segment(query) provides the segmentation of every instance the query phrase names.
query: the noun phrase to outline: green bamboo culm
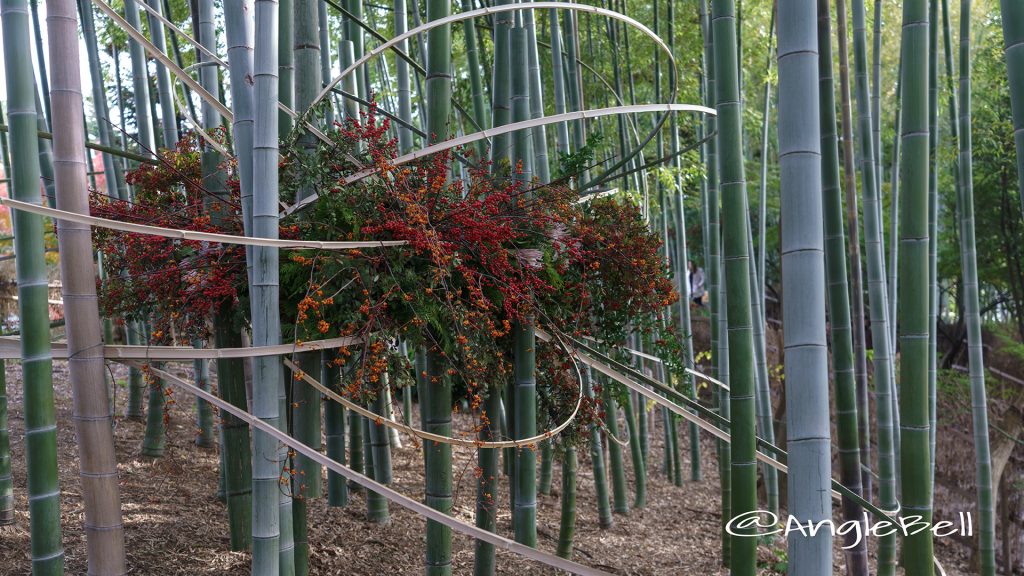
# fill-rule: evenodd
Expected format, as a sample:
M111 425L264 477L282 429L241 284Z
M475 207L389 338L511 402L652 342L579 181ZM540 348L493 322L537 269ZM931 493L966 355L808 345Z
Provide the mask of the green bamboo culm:
M498 13L494 15L493 48L492 84L491 103L492 108L491 127L499 127L511 122L511 29L514 16L512 11ZM490 157L492 174L505 170L502 160L507 160L510 152L510 138L508 134L501 134L491 139ZM496 5L510 4L512 0L495 0Z
M135 116L136 138L141 153L148 155L155 151L156 146L149 111L149 86L145 53L142 47L136 40L129 38L129 50L131 65L133 86L132 90ZM129 395L126 416L130 419L142 421L145 417L143 405L147 387L146 379L140 370L132 368L129 372ZM140 320L129 321L126 327L126 340L131 345L138 345L147 340L144 334L146 328ZM136 0L126 0L124 4L125 20L131 27L142 30Z
M979 310L979 295L974 213L972 143L971 19L972 0L961 0L960 16L961 20L960 41L959 171L961 196L960 201L960 233L965 315L967 327L969 366L976 476L976 489L978 494L979 528L978 550L980 574L984 576L994 576L996 572L995 549L995 525L992 468L988 431L988 404L986 394L984 360L981 321Z
M308 114L311 104L322 87L321 52L317 3L312 0L292 0L293 48L292 52L294 107L299 114ZM306 576L309 572L308 508L310 500L321 497L322 467L305 456L296 454L293 458L292 521L295 547L294 556L296 576ZM321 394L302 379L292 378L290 382L291 398L291 433L300 441L319 450L321 445ZM314 162L318 140L308 131L302 129L298 142L302 162ZM321 374L321 355L317 351L297 354L298 365L303 372L309 374ZM295 198L300 200L315 193L309 184L301 184Z
M109 120L109 113L100 61L92 5L90 1L78 0L78 8L81 19L82 34L84 38L87 53L92 91L92 100L100 142L104 146L112 146L113 142ZM128 196L121 163L110 154L106 152L103 156L103 170L105 177L107 195L112 198L126 200Z
M332 459L342 463L347 463L345 448L345 409L340 403L333 401L324 403L324 423L327 455ZM330 389L340 393L340 370L336 362L338 355L336 350L324 350L321 365L321 382ZM344 477L334 472L328 471L327 478L327 497L329 506L343 507L348 505L348 487Z
M248 550L251 544L253 531L252 520L254 511L252 502L254 481L249 429L243 421L226 413L221 413L221 438L223 443L225 492L229 522L231 550ZM222 399L239 408L247 407L243 365L239 359L217 359L217 375L218 393ZM216 348L238 347L242 345L240 334L230 319L232 312L229 304L224 304L215 312L213 341ZM199 0L201 4L210 0Z
M938 220L939 188L937 167L940 135L938 125L939 91L938 75L939 71L938 60L939 0L929 0L929 90L929 163L932 168L929 172L929 200L928 204L929 222L929 248L928 252L929 272L929 291L928 399L929 409L929 456L931 467L929 482L934 486L935 468L937 405L937 335L939 311L938 250ZM958 203L962 194L959 177L955 175L957 182L955 186ZM934 490L931 497L934 501Z
M749 223L743 161L743 137L736 39L736 14L734 0L713 0L712 5L712 22L715 47L716 108L718 112L722 206L722 223L725 231L723 250L725 281L727 288L727 333L730 395L729 410L731 417L731 515L738 516L757 509L757 472L755 435L754 358L750 296L749 259L747 240ZM744 534L732 536L731 570L733 574L754 574L756 570L756 539Z
M535 353L536 341L532 319L528 318L515 324L513 330L514 352L514 382L513 391L515 399L513 438L520 439L535 436L537 431L536 400ZM535 548L537 539L536 464L536 450L530 447L517 447L515 460L513 525L515 541ZM525 29L522 34L525 38Z
M373 470L373 479L383 484L390 484L392 480L392 467L391 448L388 429L383 423L378 423L367 419L370 443L372 452ZM386 524L390 523L389 507L387 499L371 491L368 495L369 520L379 524ZM385 415L389 404L387 392L389 385L388 373L384 372L381 377L376 395L371 404L370 408L373 413Z
M576 481L577 463L577 456L576 447L567 442L561 447L562 457L562 476L560 526L556 554L561 557L571 559L572 555L575 534L576 520L576 503L577 485Z
M434 26L427 34L426 75L426 129L428 144L443 141L448 138L452 91L451 67L452 63L451 25ZM423 427L428 432L450 436L452 431L452 388L450 380L444 373L445 367L439 350L432 348L427 350L424 383L429 389ZM450 445L442 443L425 444L426 469L425 498L427 505L445 514L450 513L452 506L452 450ZM452 574L452 533L449 527L428 520L426 531L426 547L425 570L427 576L446 576ZM427 0L427 22L432 22L451 15L451 3L444 0Z
M1000 4L1004 46L1004 53L1007 70L1012 113L1017 163L1019 197L1021 204L1021 211L1024 212L1024 4L1015 0L1001 0Z
M474 121L482 128L486 128L486 109L484 98L483 84L481 75L480 52L478 48L476 21L471 19L463 22L463 34L470 82L472 105L472 113ZM478 158L483 158L486 151L486 139L476 141L475 147ZM472 0L461 0L462 12L468 12L474 8ZM404 0L396 0L396 11L398 2L402 2L404 11ZM408 88L408 81L406 77L406 91ZM396 25L396 35L398 30Z
M606 430L609 436L608 445L608 466L612 481L612 491L613 511L617 514L629 514L628 491L623 462L622 446L619 442L618 409L618 403L613 392L613 386L611 382L604 382L602 398L604 409L604 421Z
M160 62L156 62L157 89L161 114L161 133L164 146L169 149L173 149L178 140L177 120L176 115L169 69ZM167 53L164 24L151 13L147 12L147 22L152 42L162 53ZM162 8L160 0L144 0L151 9L162 16Z
M149 85L146 64L146 56L142 45L129 36L129 49L131 65L133 89L132 90L137 131L136 138L141 153L146 154L154 152L156 147L150 113L150 106ZM125 21L132 27L138 30L142 30L139 14L139 9L135 0L125 0L124 5Z
M142 371L130 366L128 382L128 398L125 413L127 419L135 421L143 421L145 412L143 407L146 387ZM143 341L141 334L143 330L141 323L135 320L127 319L125 323L125 333L127 345L137 345Z
M708 141L706 158L707 166L707 183L705 195L705 204L708 254L706 259L707 281L709 296L712 364L714 375L725 382L728 359L723 357L723 347L721 343L725 338L721 330L723 291L721 287L721 230L719 224L719 158L718 154L720 137L716 136ZM722 566L729 566L732 540L724 528L729 517L731 484L729 467L730 447L726 442L718 441L717 446L722 515L721 522ZM710 21L706 2L700 1L700 13L704 38L705 98L708 106L715 107L716 101L715 30ZM728 417L728 402L723 402L724 392L713 393L715 405L722 416ZM708 133L718 133L719 120L717 116L707 117Z
M909 0L904 2L902 40L905 62L901 72L903 123L901 131L903 153L901 163L901 245L898 334L901 351L900 375L901 451L901 505L905 515L920 515L923 522L930 523L932 519L928 387L929 300L919 296L928 290L928 174L929 170L928 81L929 32L927 0ZM931 576L933 572L933 544L931 531L925 530L904 537L902 560L908 574Z
M687 268L690 256L688 252L686 230L686 221L684 201L685 195L682 180L682 159L679 155L680 145L679 132L677 128L677 116L674 112L671 117L671 137L670 142L674 166L677 170L675 177L676 192L674 221L676 233L676 267L680 296L679 304L680 332L683 343L685 365L689 368L695 368L690 310L691 295ZM691 459L690 474L691 481L699 481L701 477L699 442L699 429L696 424L691 422L689 428L690 455ZM667 10L668 22L668 43L671 50L675 52L674 15L674 3L669 1ZM696 380L691 376L684 381L689 382L689 390L693 399L697 398ZM682 484L681 474L676 474L674 479L677 486ZM669 76L674 88L675 78L673 74ZM674 455L679 451L680 447L676 445ZM659 69L656 79L661 78ZM670 415L669 420L674 421Z
M197 399L196 404L198 430L195 441L197 446L211 449L216 443L215 438L216 428L214 424L214 411L212 406L207 402ZM212 390L210 377L209 360L194 360L193 367L197 386L203 390L208 392ZM193 344L195 348L203 348L202 341L195 341Z
M141 450L143 456L154 458L162 457L166 446L166 428L165 424L166 396L167 392L161 379L147 372L145 378L147 382L148 394L144 435ZM156 363L155 367L162 368L164 363Z
M828 0L817 0L818 22L820 129L821 133L822 199L829 321L831 329L833 379L835 383L835 397L841 478L844 485L862 495L859 427L850 306L840 173L831 38L831 19ZM866 542L862 541L846 553L850 573L857 576L868 576L868 562ZM846 521L862 521L862 508L852 500L843 498L843 514ZM847 546L854 544L852 533L843 544Z
M480 448L477 455L477 464L480 469L480 476L477 482L475 521L476 526L492 532L496 531L497 502L499 449ZM478 435L481 441L496 441L500 436L501 391L497 386L492 386L487 392ZM495 573L495 545L476 539L474 553L474 576L487 576Z
M767 244L766 228L767 208L767 177L769 158L768 151L772 87L772 64L774 60L774 50L773 39L776 20L774 9L770 19L761 140L761 163L758 208L758 251L755 256L752 239L753 231L748 240L750 256L751 298L756 368L756 405L759 435L768 441L774 443L775 437L770 385L767 366L767 349L765 337L765 287L767 283L764 276ZM779 501L778 486L778 472L771 466L763 463L762 468L768 510L777 514Z
M0 526L10 525L15 522L13 486L10 448L10 442L8 420L8 406L6 386L6 362L0 360Z
M424 385L430 387L423 428L427 432L447 436L452 434L452 385L445 371L445 364L439 350L429 349L426 354ZM426 453L425 490L425 503L442 513L450 514L452 506L452 451L450 443L425 442ZM428 519L426 530L426 547L425 572L427 576L450 576L452 572L452 535L451 528Z
M545 440L540 443L541 454L540 463L540 469L538 475L538 493L545 495L550 495L551 489L553 470L554 449L551 441Z
M598 512L599 527L603 529L611 528L614 522L608 491L607 471L602 444L600 427L596 423L591 425L589 444L595 482L595 488ZM592 402L596 401L592 383L592 374L588 366L582 375L585 396Z
M252 541L252 464L248 426L238 418L225 413L221 415L224 462L224 478L231 548L236 551L249 549ZM211 221L217 223L230 211L225 173L219 168L223 158L213 147L204 147L202 154L202 170L204 186L210 193L205 198L205 209L211 216ZM240 408L247 409L246 393L242 359L217 359L217 376L218 392L221 398ZM213 343L216 348L238 347L242 345L241 334L233 319L235 313L230 302L218 305L213 318ZM217 45L213 2L209 0L198 0L196 4L198 12L195 16L198 40L205 47L213 51ZM205 89L219 99L220 87L216 69L210 66L200 68L200 82ZM204 130L212 130L220 126L220 115L209 103L203 102L201 111Z
M254 74L253 97L253 134L251 158L252 176L252 236L277 239L279 231L278 212L279 119L277 105L279 98L279 4L277 0L257 0L254 5L255 16L252 67ZM295 573L289 550L290 534L284 534L291 514L286 505L290 497L288 488L281 483L281 467L284 461L283 446L268 434L253 431L253 519L252 574L260 576L288 576ZM275 345L281 342L280 319L279 253L277 248L256 246L252 250L250 284L253 346ZM284 386L281 359L274 357L256 357L253 362L253 415L278 429L282 429L280 398ZM246 0L228 0L231 16L226 22L226 29L232 32L239 66L247 66L249 57Z
M888 325L888 311L878 205L879 199L875 185L872 143L870 138L860 138L865 244L871 325L878 428L878 454L879 499L883 509L897 508L896 492L895 447L896 443L893 378ZM856 204L856 178L853 161L852 124L850 116L848 66L843 66L846 60L846 13L845 0L837 0L837 34L839 38L843 101L844 174L846 178L847 214L850 226L850 242L853 307L854 316L855 376L864 340L860 335L863 302L860 289L860 261L859 236L854 232L859 222ZM870 133L868 102L863 13L863 0L854 0L862 6L854 5L856 92L861 132ZM891 576L895 570L896 548L896 535L884 535L879 538L878 569L879 576ZM859 409L867 410L867 404L860 404Z
M294 69L295 24L294 19L295 13L294 6L295 0L279 0L278 8L279 12L278 33L278 63L279 85L278 96L281 103L290 108L294 109L295 96ZM279 136L282 140L288 138L293 126L292 116L279 109Z

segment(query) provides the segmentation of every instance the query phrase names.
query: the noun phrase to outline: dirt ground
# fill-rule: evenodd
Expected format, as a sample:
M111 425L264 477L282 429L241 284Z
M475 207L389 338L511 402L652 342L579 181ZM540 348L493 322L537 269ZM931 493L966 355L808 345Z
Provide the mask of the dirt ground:
M195 429L192 400L176 390L177 405L172 409L165 456L155 460L139 456L144 424L117 417L115 432L130 572L139 575L239 575L249 573L249 553L229 551L225 506L217 500L218 453L194 446ZM662 471L663 453L661 418L654 415L652 423L646 508L616 518L612 529L598 530L590 455L580 449L575 560L613 574L658 575L691 574L710 576L728 574L720 565L718 484L714 445L706 435L702 439L703 480L678 487L668 484ZM325 498L313 501L310 508L311 574L321 575L421 575L424 552L424 520L392 504L390 525L380 526L367 522L364 494L353 494L348 508L328 508ZM67 574L85 574L85 549L75 440L71 420L71 392L64 363L55 363L55 373L62 508ZM28 515L25 494L24 439L20 365L10 362L7 371L17 516L16 525L0 529L0 574L30 574ZM422 456L413 443L403 436L404 448L394 451L394 488L412 497L422 499ZM473 520L475 488L473 484L474 451L455 448L455 515L468 522ZM561 474L556 461L551 496L539 496L538 519L539 548L553 552L557 542ZM963 542L937 539L937 552L947 575L967 574L968 550ZM523 575L556 573L538 564L499 550L499 573ZM455 574L472 572L473 542L469 537L454 535ZM778 555L763 543L759 555L765 574L774 574L767 566ZM506 508L499 513L499 532L511 536L510 515ZM836 574L845 573L845 562L836 542ZM117 414L123 414L126 389L118 387ZM508 502L507 492L497 495L496 502ZM124 368L114 369L118 379L124 379ZM627 476L632 476L626 449Z

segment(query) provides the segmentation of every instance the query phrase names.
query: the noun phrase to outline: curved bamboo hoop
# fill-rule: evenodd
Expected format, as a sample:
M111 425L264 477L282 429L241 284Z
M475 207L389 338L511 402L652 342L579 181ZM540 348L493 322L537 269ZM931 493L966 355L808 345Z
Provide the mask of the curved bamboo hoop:
M269 435L319 464L411 511L463 534L554 568L582 576L611 576L606 572L585 566L537 549L518 543L440 512L389 487L379 483L326 456L319 451L301 442L243 410L198 387L168 372L149 366L148 370L163 380L199 398L240 419L250 426ZM127 361L130 366L141 368L139 362Z
M408 39L437 27L492 14L523 10L524 6L511 4L494 6L458 13L423 24L394 37L370 50L326 84L314 100L313 105L317 104L330 93L331 89L341 82L345 77L376 56ZM654 41L668 56L674 82L672 86L678 86L678 72L675 66L675 60L671 50L660 37L640 22L621 13L594 6L561 2L544 1L531 3L528 9L560 9L595 14L621 21L639 30ZM671 94L670 101L674 103L677 87Z
M472 143L479 140L523 129L536 127L574 120L580 120L620 114L656 112L698 112L715 115L715 110L701 105L681 104L647 104L611 107L582 111L570 112L507 124L443 141L409 153L393 160L392 165L399 166L432 154ZM377 168L368 168L350 175L343 179L338 185L349 185L371 176L379 171ZM319 194L313 194L286 209L282 214L286 216L319 200Z
M11 208L66 221L126 232L160 236L174 239L240 245L274 247L284 249L315 249L335 251L370 248L392 247L405 245L406 241L316 241L261 238L185 230L124 222L69 212L7 198L0 198L0 203Z
M579 411L583 398L582 382L579 383L576 405L569 417L553 429L529 438L513 440L495 441L466 440L427 432L373 412L347 399L331 390L302 370L286 357L283 361L285 366L307 383L330 399L378 424L404 432L421 440L456 446L489 449L522 448L529 447L558 435L574 421Z

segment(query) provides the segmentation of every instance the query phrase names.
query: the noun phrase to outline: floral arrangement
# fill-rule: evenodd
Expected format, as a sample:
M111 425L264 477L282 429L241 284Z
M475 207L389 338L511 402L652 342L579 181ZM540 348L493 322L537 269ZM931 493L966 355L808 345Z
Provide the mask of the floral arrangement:
M617 342L627 330L651 331L655 313L676 300L660 250L660 239L648 229L635 202L608 197L580 203L577 192L564 184L537 185L514 178L492 176L488 162L476 162L469 151L455 150L469 159L461 178L452 177L452 153L444 152L403 165L395 165L396 141L389 136L389 124L370 106L360 122L349 121L327 132L330 142L313 147L297 141L283 149L281 164L282 198L292 201L313 192L321 198L281 221L283 236L315 240L399 240L406 246L343 251L295 250L282 253L280 275L283 338L299 342L339 336L358 336L366 345L340 349L333 362L346 367L344 393L365 402L376 395L385 372L394 367L398 340L431 349L445 358L449 374L474 409L494 383L502 384L511 373L511 334L516 323L535 323L551 331ZM152 317L155 331L173 329L180 337L204 337L207 317L220 306L245 300L245 249L98 229L94 234L108 270L125 270L123 274L110 274L100 287L104 313L112 317ZM240 210L232 163L220 167L228 176L228 194L211 204L202 182L199 139L189 136L173 151L163 152L161 165L140 167L128 177L137 190L134 204L94 196L93 212L104 217L176 228L241 234ZM537 347L542 410L554 421L565 418L575 404L578 383L570 361L552 345ZM596 406L586 405L576 426L586 425L597 416ZM349 176L372 166L376 175L343 186ZM210 205L224 211L211 218Z

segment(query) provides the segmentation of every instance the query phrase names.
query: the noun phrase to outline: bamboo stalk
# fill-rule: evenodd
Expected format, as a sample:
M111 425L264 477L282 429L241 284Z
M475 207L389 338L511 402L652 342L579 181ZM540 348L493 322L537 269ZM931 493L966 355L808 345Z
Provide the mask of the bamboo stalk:
M978 495L979 525L979 542L978 546L980 574L984 576L994 576L996 572L995 549L995 523L992 469L988 430L988 403L986 395L984 357L980 313L974 214L971 105L972 93L971 66L971 0L961 0L960 59L959 171L960 181L960 224L961 258L967 331L973 430L975 453L976 488Z
M33 573L41 575L63 574L64 556L61 540L60 499L57 465L57 442L52 380L52 369L48 309L48 291L43 239L44 223L42 217L16 210L12 215L15 226L14 248L18 256L16 263L21 331L22 373L27 481ZM8 93L8 121L11 127L10 155L12 163L10 196L39 205L40 167L38 159L37 116L34 93L35 86L31 61L20 55L30 41L28 5L25 0L10 0L1 3L6 82Z
M839 160L829 5L829 0L818 0L819 99L820 103L822 185L825 259L827 275L828 315L832 347L832 370L836 393L835 399L842 482L858 494L870 496L862 485L862 481L858 425L860 421L858 410L846 254L846 239L843 223L842 191L840 185ZM868 576L867 544L863 540L847 552L847 561L850 573L857 576ZM843 499L843 514L846 521L862 522L862 508L848 497ZM844 539L844 547L855 543L851 534Z
M900 401L902 446L901 469L901 505L905 513L920 515L924 522L932 522L929 440L928 368L929 301L919 296L928 290L928 171L928 93L929 85L927 59L929 55L928 7L925 0L909 0L903 4L903 24L902 41L905 51L906 64L902 70L903 124L901 128L903 151L901 164L902 186L901 226L900 301L898 330L901 350L900 377L901 389ZM933 575L933 548L931 531L923 531L904 537L902 558L908 573L927 576Z
M258 0L255 4L254 78L253 166L252 236L275 239L278 235L278 149L279 119L277 105L279 98L279 4L277 0ZM259 432L253 437L253 541L252 574L264 576L295 573L288 548L291 535L286 531L290 517L290 491L281 487L280 468L284 459L282 444L267 433ZM252 247L253 270L250 280L252 335L253 346L275 345L281 342L279 307L278 248ZM283 429L279 398L284 386L282 369L278 357L257 358L253 364L253 413L260 420L279 430Z
M1000 0L1000 6L1004 43L1004 53L1008 78L1017 162L1018 183L1021 211L1024 212L1024 4L1011 0Z
M106 385L101 325L96 294L96 277L91 244L91 228L64 221L58 229L58 239L61 255L61 272L69 355L68 368L75 408L73 417L79 446L79 466L85 512L84 530L86 535L89 573L100 575L121 575L126 573L124 538L109 395ZM86 185L84 143L80 129L83 119L77 13L73 0L52 0L47 3L48 52L53 56L51 71L52 100L54 105L55 180L59 209L88 214L88 193Z

